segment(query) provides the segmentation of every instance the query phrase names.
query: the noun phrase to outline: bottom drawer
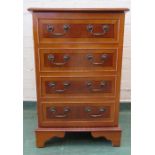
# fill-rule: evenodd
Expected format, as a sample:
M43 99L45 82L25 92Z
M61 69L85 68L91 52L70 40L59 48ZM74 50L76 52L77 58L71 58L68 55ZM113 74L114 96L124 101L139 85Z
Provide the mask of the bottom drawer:
M45 127L83 127L110 126L114 125L114 118L115 104L113 103L108 103L110 102L106 103L42 103L39 110L40 126Z

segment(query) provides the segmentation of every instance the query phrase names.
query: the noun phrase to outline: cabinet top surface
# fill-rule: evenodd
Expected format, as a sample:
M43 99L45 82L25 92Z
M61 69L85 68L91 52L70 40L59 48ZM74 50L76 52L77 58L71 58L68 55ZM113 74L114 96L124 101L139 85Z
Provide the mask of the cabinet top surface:
M28 8L28 11L37 12L120 12L129 11L129 9L127 8Z

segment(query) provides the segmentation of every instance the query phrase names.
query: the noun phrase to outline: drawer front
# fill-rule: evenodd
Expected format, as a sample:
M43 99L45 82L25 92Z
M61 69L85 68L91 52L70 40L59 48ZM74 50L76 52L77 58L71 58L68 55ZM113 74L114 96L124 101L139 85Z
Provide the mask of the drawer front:
M79 70L77 71L90 70L88 71L93 70L97 71L97 70L101 71L105 70L112 71L116 71L117 55L117 49L103 49L97 50L91 49L89 50L83 49L40 49L38 55L39 53L40 62L39 67L40 65L40 70L41 72L45 72L62 71L62 72L67 71L74 71Z
M114 116L114 105L111 103L87 103L62 103L42 103L41 108L43 110L41 116L42 114L41 120L41 124L44 126L73 126L78 124L78 126L85 126L90 125L88 126L93 126L95 125L95 121L99 126L99 124L102 126L109 124L112 124Z
M39 41L42 43L47 43L60 42L58 43L65 42L112 42L118 42L119 38L119 20L107 20L109 19L103 20L60 20L44 19L40 19L38 25Z
M116 78L115 76L104 76L104 77L97 78L99 77L91 78L85 78L73 77L75 78L69 77L62 78L58 77L54 78L55 77L42 77L41 80L41 97L60 97L64 96L69 97L75 97L79 96L84 97L88 97L107 96L115 96L115 92Z

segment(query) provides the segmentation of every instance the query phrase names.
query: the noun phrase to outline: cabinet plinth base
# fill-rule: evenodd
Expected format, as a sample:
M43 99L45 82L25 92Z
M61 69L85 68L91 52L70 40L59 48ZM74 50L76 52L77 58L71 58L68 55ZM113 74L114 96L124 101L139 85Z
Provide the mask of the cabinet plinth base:
M106 138L106 139L111 141L112 142L112 146L120 146L121 136L121 129L118 127L98 127L96 128L39 128L35 130L36 136L36 146L40 148L43 147L44 147L45 142L50 139L55 137L64 138L65 134L65 132L91 132L91 135L95 138L101 137Z

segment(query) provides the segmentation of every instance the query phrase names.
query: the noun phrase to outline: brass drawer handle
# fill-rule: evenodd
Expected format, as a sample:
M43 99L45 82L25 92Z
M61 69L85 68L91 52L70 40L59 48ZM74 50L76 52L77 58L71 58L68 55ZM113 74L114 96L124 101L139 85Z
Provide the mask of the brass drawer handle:
M55 90L56 93L61 93L65 92L66 89L62 89L64 90Z
M88 60L94 65L103 65L106 60L107 60L108 56L107 54L102 54L101 57L101 62L94 62L94 58L92 54L88 54L87 56L87 60Z
M64 55L63 58L64 62L61 63L55 62L55 56L53 54L49 54L48 56L48 60L53 64L57 66L62 66L66 64L70 58L68 55Z
M63 25L63 32L61 33L56 33L52 32L54 31L54 26L50 24L48 24L47 27L47 31L51 33L52 36L63 36L67 33L70 28L70 25L66 24Z
M92 92L99 92L103 91L103 87L104 89L106 85L106 81L101 81L100 84L100 88L99 89L95 88L93 88L93 85L91 81L88 81L87 84L88 89Z
M64 107L63 112L63 114L56 114L57 111L55 107L51 107L50 110L54 115L55 118L63 118L67 117L67 115L70 110L68 107Z
M101 108L99 109L99 113L95 114L90 114L90 112L92 112L91 108L90 107L86 107L85 110L89 115L89 116L94 118L98 117L102 117L106 110L107 109Z
M96 36L100 36L106 34L109 30L109 26L107 25L102 25L102 28L103 32L94 33L93 30L94 30L94 26L90 24L88 25L87 26L87 31L91 33L92 35Z
M57 93L62 93L66 91L67 89L71 84L69 82L65 82L63 83L64 89L60 89L54 91ZM55 88L56 84L56 82L49 82L48 85L48 87Z

